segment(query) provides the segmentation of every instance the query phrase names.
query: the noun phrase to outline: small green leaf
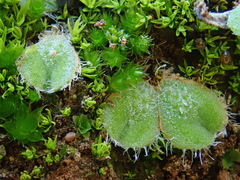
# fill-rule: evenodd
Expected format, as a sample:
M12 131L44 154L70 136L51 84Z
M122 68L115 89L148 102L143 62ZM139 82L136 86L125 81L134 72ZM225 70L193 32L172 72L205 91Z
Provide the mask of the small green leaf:
M42 134L42 133L37 130L32 131L30 134L27 135L27 140L31 141L32 142L36 142L45 140L44 139L44 138Z
M24 42L22 45L20 41L14 40L15 41L10 41L8 45L2 49L0 51L0 68L7 68L11 67L15 65L14 63L19 56L20 56L24 49Z
M238 69L238 66L230 65L221 64L220 67L224 70L233 70Z
M46 140L45 142L46 143L44 143L47 148L52 151L53 149L54 151L57 147L57 134L54 139L54 140L49 137L48 138L47 142Z
M0 118L4 118L10 115L15 112L16 112L18 105L19 107L20 101L19 96L17 95L10 94L5 98L0 97Z
M77 116L73 116L73 121L76 126L77 126L80 133L83 134L89 131L90 129L91 131L91 125L90 121L92 120L89 120L87 116L82 114L83 115Z
M34 142L38 141L43 140L43 136L42 135L37 129L38 123L43 107L35 109L34 111L30 112L30 110L22 101L21 103L16 114L14 119L11 121L7 122L2 125L2 127L6 129L9 134L9 135L13 137L13 139L16 139L25 144L26 143L30 142L28 141Z
M16 126L18 130L19 131L25 133L29 133L33 131L37 128L39 119L42 111L43 107L35 109L34 111L30 112L29 108L23 103L21 103L21 104L16 115Z
M231 149L223 155L222 163L224 168L228 168L233 165L234 162L240 162L240 152L239 152L234 149Z
M101 158L106 157L110 155L110 150L111 146L106 142L102 142L102 137L100 134L100 136L96 138L94 143L92 145L92 149L91 147L93 155L97 157L97 158Z

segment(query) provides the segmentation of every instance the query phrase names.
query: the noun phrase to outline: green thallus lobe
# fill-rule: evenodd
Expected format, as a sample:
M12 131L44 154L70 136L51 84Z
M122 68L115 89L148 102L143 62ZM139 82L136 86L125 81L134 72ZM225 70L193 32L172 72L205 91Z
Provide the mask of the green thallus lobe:
M136 150L143 148L155 143L160 134L171 143L172 146L176 148L181 149L185 152L188 149L197 152L198 150L205 149L214 144L215 139L220 132L224 132L228 118L228 114L225 108L225 104L217 97L216 93L196 82L175 76L171 76L165 77L155 91L154 88L146 83L139 83L138 85L111 95L107 102L111 102L106 105L103 117L104 126L114 143L126 149L132 148Z
M112 139L116 144L126 149L131 148L141 148L149 145L154 142L159 133L158 126L157 103L157 99L154 98L157 94L155 90L149 85L145 83L141 83L135 88L131 88L112 95L112 97L109 97L108 102L111 105L107 105L105 111L103 119L104 119L104 125Z
M170 140L173 146L180 149L188 149L196 151L207 147L213 144L218 132L223 131L227 123L228 115L224 105L217 96L214 92L200 84L193 81L180 78L176 79L168 78L163 81L160 86L159 103L160 125L160 129L164 134L165 137Z
M36 90L45 92L50 93L63 89L70 85L72 81L80 70L80 60L76 52L70 42L64 34L57 34L53 32L47 32L41 36L39 42L26 48L25 52L23 54L17 62L18 70L22 78L29 86L33 86Z

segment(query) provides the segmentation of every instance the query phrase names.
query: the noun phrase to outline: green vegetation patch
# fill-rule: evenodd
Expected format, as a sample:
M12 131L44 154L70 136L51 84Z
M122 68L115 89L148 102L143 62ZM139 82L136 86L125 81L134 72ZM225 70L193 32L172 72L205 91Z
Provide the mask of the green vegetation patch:
M239 24L240 20L240 6L237 6L230 14L228 18L227 25L233 32L235 35L239 36L240 34Z
M19 61L17 61L18 70L25 81L28 85L33 86L39 91L43 91L49 93L55 92L68 86L75 77L75 76L78 71L80 61L78 56L73 47L65 36L60 34L61 35L44 35L40 42L31 46L27 47L25 51L21 57Z
M218 132L223 131L228 119L227 111L225 110L225 106L220 100L214 92L208 89L201 84L189 80L183 79L174 79L168 78L164 80L160 86L159 105L159 109L161 121L161 131L163 131L165 137L170 140L173 146L180 149L186 149L197 150L201 149L206 148L214 143L215 138Z
M156 90L148 84L144 83L140 83L136 86L131 87L113 94L108 98L103 117L102 116L104 126L109 134L116 144L125 148L143 148L153 143L156 144L156 140L161 132L165 139L169 141L173 147L183 150L189 149L195 151L207 148L212 145L213 145L218 134L225 131L225 127L228 119L228 115L225 105L215 92L205 87L204 85L191 80L172 75L168 77L163 76L163 78Z
M157 102L156 95L156 91L149 85L145 83L141 83L133 87L128 89L112 95L109 99L103 116L104 126L112 139L119 145L127 149L136 147L137 148L141 148L149 145L155 141L159 133L158 126L158 117Z

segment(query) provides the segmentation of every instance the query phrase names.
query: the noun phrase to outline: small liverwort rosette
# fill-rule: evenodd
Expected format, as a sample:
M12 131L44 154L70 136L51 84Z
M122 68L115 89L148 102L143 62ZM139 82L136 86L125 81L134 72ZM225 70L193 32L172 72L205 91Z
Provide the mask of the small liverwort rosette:
M19 72L23 80L27 85L32 86L38 91L40 91L48 93L52 93L65 88L70 85L72 81L80 71L80 60L74 48L70 42L64 34L60 33L49 32L42 35L39 42L26 48L22 55L16 63Z

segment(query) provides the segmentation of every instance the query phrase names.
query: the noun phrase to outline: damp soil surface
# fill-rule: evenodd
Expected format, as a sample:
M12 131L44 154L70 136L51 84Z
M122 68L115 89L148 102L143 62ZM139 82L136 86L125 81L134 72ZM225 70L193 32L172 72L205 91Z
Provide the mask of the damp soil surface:
M43 159L47 154L44 150L46 149L43 142L37 143L33 146L42 157L28 160L20 153L26 150L20 143L11 140L7 137L0 138L1 151L5 151L6 155L0 160L0 179L19 179L22 172L26 171L31 173L35 165L42 168L41 174L33 179L58 180L94 180L98 179L107 180L119 180L128 179L145 180L143 179L158 180L164 179L171 180L208 180L240 180L240 163L233 162L231 167L227 169L223 167L223 155L233 147L236 151L240 150L240 125L237 124L238 120L236 116L236 122L227 124L227 136L221 135L215 140L222 143L212 147L208 150L203 150L195 155L188 150L184 155L182 151L175 149L159 156L163 159L155 158L153 151L149 151L146 157L144 151L141 152L137 161L134 158L134 153L130 150L126 152L125 150L112 144L110 156L102 159L98 159L92 155L91 147L96 137L101 134L104 140L106 137L106 133L102 131L92 130L90 137L86 139L77 135L75 139L69 142L65 141L64 136L71 131L77 133L77 129L72 120L72 115L78 115L84 112L84 108L80 105L84 97L91 96L91 92L86 92L86 86L88 79L83 78L76 81L70 89L52 94L42 94L42 100L35 106L47 106L52 112L56 125L44 136L53 138L57 135L57 141L58 149L65 147L67 152L60 162L48 163ZM175 31L170 29L164 31L160 29L154 29L152 33L153 43L149 53L137 59L136 63L142 64L148 74L146 80L150 81L152 84L156 84L158 80L156 74L159 67L166 64L166 67L174 67L177 74L177 66L183 64L183 59L191 60L193 55L182 50L183 38L175 36ZM60 111L65 107L71 107L72 112L70 117L62 117ZM101 98L97 99L97 103L100 104L104 101L104 94ZM240 110L238 106L233 106L232 108L236 113ZM192 34L194 39L199 38L200 34ZM196 52L195 57L200 56ZM225 89L224 83L221 88Z

